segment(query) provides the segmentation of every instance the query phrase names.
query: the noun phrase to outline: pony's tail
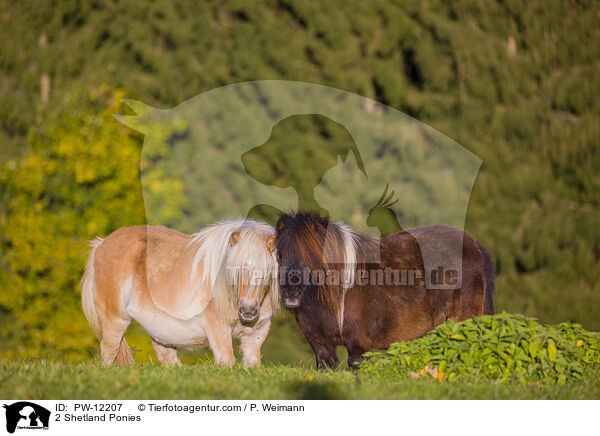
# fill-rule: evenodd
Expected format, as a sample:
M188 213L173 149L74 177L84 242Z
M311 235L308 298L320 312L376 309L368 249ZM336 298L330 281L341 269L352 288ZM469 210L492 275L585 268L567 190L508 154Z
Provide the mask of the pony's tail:
M477 245L484 258L485 291L484 300L484 315L493 315L495 311L494 310L494 296L495 286L494 282L495 270L495 265L493 257L490 253L479 244L477 242Z
M96 250L103 240L98 237L90 242L91 252L81 281L82 297L82 307L86 318L91 328L99 341L102 341L102 328L100 318L96 310L95 303L94 274L94 259Z

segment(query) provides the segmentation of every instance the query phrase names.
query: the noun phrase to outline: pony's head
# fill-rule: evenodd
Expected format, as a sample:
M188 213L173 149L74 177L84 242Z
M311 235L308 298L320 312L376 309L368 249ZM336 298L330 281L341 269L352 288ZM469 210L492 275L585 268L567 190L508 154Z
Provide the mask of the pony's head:
M194 265L199 265L202 259L202 268L194 267L194 271L201 271L200 284L210 283L211 289L211 298L214 302L216 310L222 320L231 320L237 317L244 323L252 323L258 320L261 306L268 293L273 311L279 306L279 287L277 277L277 263L275 255L275 232L273 227L265 223L248 219L240 219L217 223L196 234L190 244L197 243L199 247L195 255Z
M287 214L281 215L276 225L276 245L279 267L280 284L283 306L289 309L298 309L303 303L303 299L310 288L316 290L320 301L328 307L341 323L341 310L340 305L344 291L353 284L357 258L356 259L355 233L343 223L334 223L314 213L299 213L294 216Z
M239 230L231 233L229 241L230 247L226 263L226 276L228 287L237 300L237 311L239 319L244 323L253 323L258 320L262 303L268 293L270 295L274 309L278 304L279 295L277 277L277 265L274 253L275 247L275 238L273 228L265 225L243 227Z

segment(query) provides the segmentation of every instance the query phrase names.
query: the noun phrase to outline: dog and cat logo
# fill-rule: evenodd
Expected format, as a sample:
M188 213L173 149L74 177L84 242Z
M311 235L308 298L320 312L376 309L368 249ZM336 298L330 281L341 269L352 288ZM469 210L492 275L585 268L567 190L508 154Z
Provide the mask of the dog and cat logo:
M48 429L51 412L45 408L34 403L25 401L21 401L8 405L2 405L6 410L6 429L10 434L14 433L16 429Z

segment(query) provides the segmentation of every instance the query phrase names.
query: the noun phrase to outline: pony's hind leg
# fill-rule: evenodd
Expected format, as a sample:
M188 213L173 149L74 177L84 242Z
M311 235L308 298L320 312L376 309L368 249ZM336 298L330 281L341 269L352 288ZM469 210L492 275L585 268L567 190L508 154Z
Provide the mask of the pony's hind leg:
M134 363L130 348L124 338L124 334L132 320L118 319L115 320L103 320L102 325L102 338L100 342L101 356L102 362L106 365L111 365L117 358L117 363L121 365L130 364Z
M131 349L126 340L123 336L118 354L117 353L116 361L119 366L126 366L133 365L135 362Z
M159 362L167 366L183 366L177 356L177 349L169 347L164 346L159 343L152 340L152 345L154 349L156 355Z

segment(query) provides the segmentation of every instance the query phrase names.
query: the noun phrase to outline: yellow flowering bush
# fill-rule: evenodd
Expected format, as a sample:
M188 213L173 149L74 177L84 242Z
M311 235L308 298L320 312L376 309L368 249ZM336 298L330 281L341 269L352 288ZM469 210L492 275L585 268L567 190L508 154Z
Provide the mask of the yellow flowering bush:
M88 253L88 241L95 236L105 236L119 227L146 223L140 180L141 135L117 122L113 115L121 111L124 92L103 86L90 93L78 93L71 95L43 126L30 134L31 153L26 157L8 162L0 168L0 182L7 205L0 217L0 237L3 265L0 269L0 312L5 314L0 336L9 345L0 349L0 358L23 358L36 357L73 359L84 357L98 345L82 313L78 284ZM176 216L183 197L183 191L176 181L163 178L160 182L163 189L175 193L164 216Z

